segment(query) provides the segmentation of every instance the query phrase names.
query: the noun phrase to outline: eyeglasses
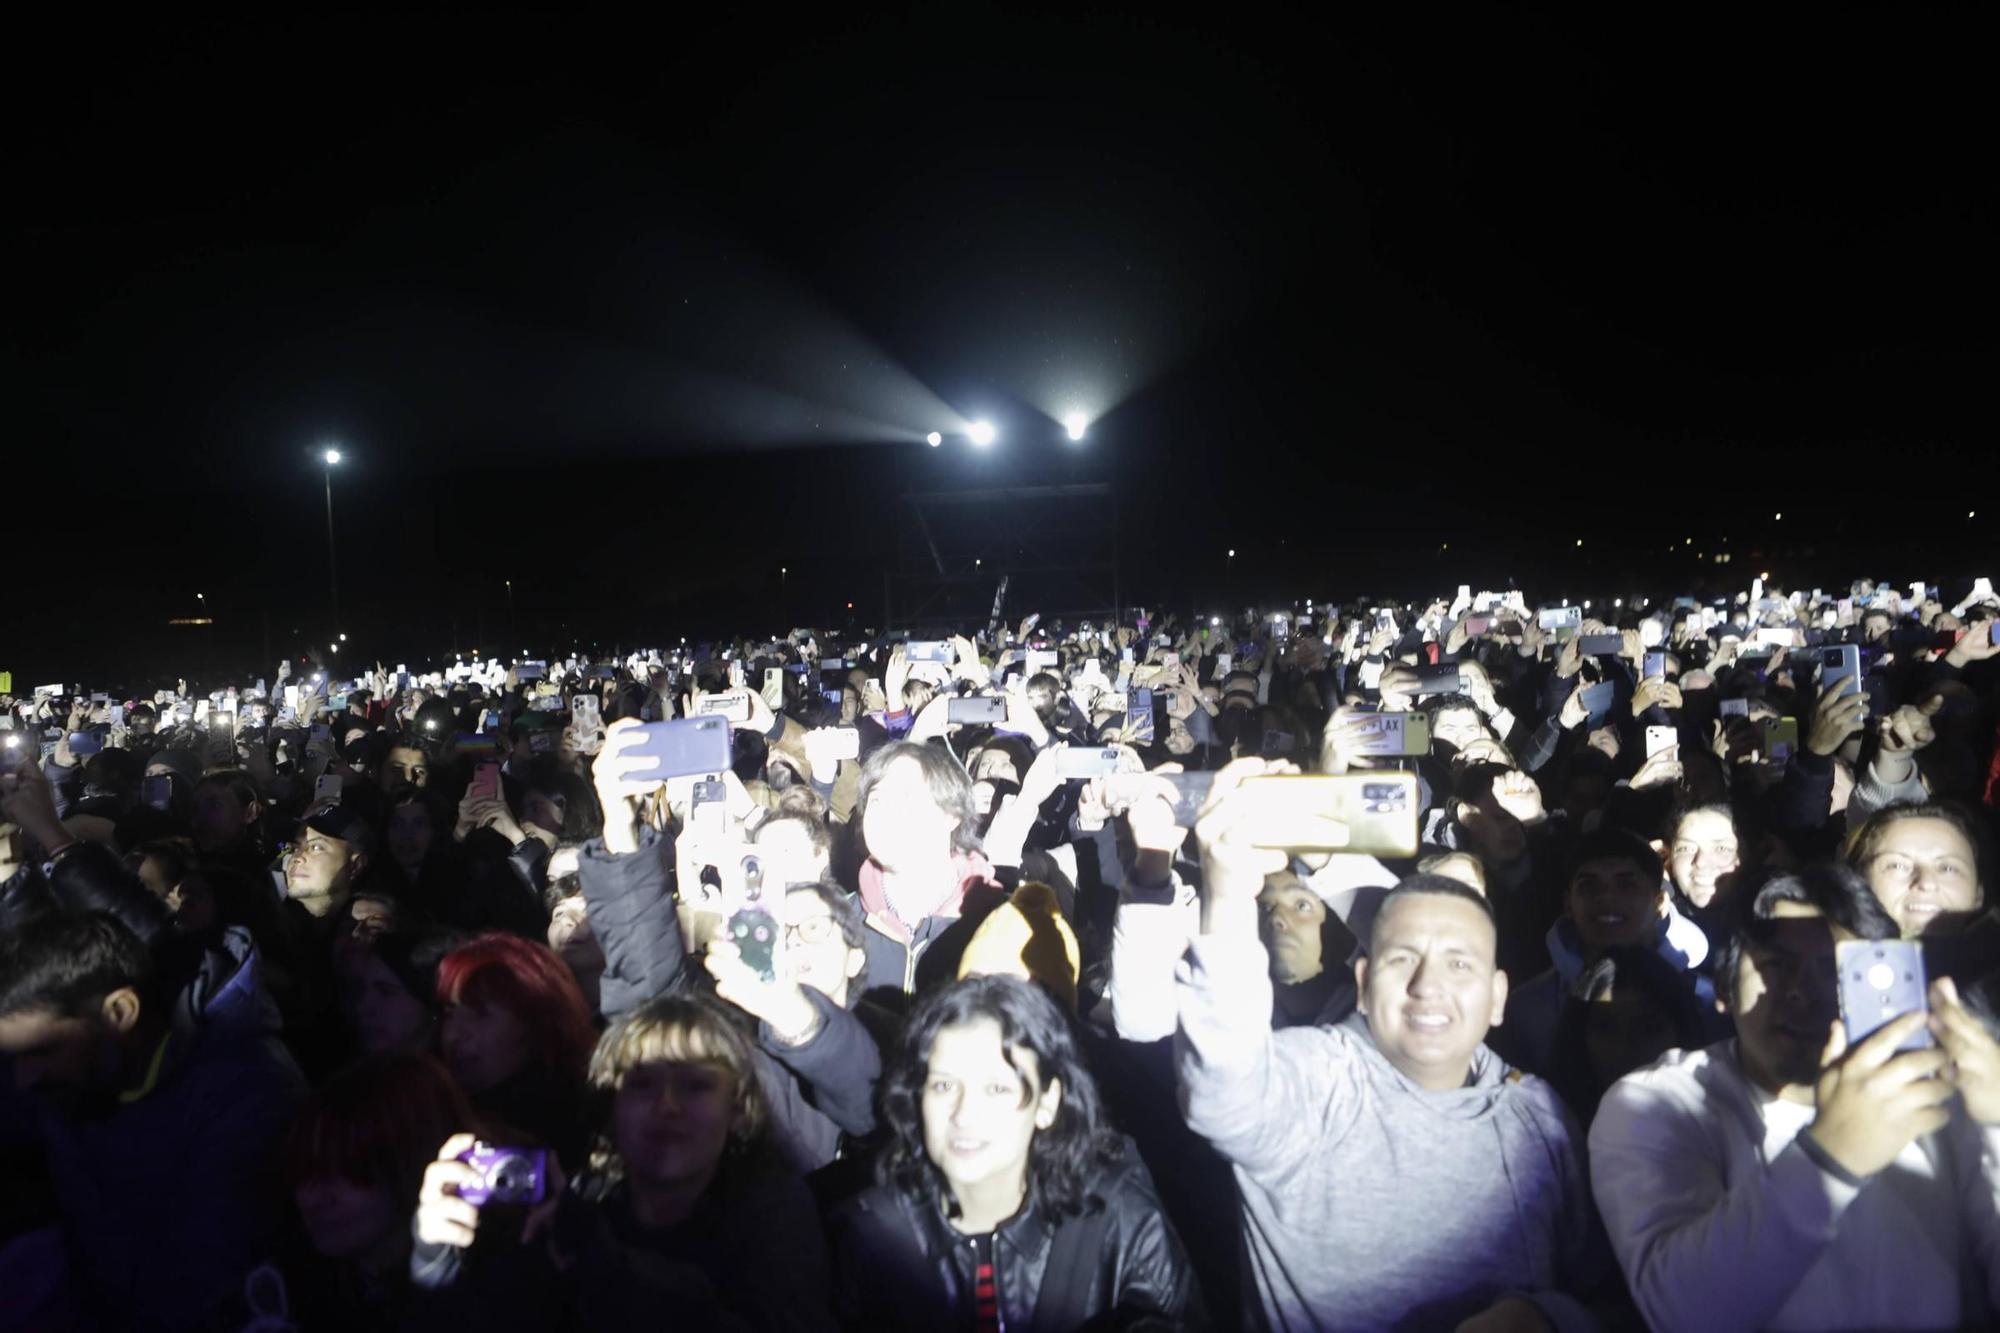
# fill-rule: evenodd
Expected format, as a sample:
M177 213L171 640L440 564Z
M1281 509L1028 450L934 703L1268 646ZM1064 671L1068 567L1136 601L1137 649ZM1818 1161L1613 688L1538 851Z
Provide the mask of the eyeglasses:
M788 923L785 927L786 944L795 942L808 945L826 944L838 933L836 924L832 916L814 916L796 924Z

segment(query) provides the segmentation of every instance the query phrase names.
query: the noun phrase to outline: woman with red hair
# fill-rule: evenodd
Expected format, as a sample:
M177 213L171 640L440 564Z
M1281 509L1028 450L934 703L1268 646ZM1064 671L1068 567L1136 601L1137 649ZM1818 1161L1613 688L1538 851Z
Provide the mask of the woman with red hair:
M554 1150L567 1168L580 1164L585 1147L582 1101L585 1071L597 1037L588 1008L567 965L546 945L507 933L488 933L446 954L438 968L438 998L441 1008L441 1047L446 1063L477 1111L488 1120L532 1136Z

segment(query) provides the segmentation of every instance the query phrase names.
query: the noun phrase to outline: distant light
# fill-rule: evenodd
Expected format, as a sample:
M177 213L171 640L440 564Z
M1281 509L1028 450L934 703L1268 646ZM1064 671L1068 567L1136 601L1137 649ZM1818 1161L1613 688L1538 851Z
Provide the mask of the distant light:
M1084 438L1087 426L1087 419L1081 414L1072 414L1065 418L1065 424L1069 439L1073 441L1079 441Z
M334 643L329 645L332 652L337 653L339 650L339 643Z
M1582 603L1583 609L1587 610L1591 609L1592 604L1590 600L1587 599Z
M1623 602L1622 598L1614 599L1614 608L1622 608Z
M1236 554L1236 550L1232 548L1227 551L1227 557L1233 559Z
M1211 627L1219 626L1220 622L1219 616L1211 616Z
M1579 538L1575 542L1575 546L1579 548L1584 545L1583 539Z
M943 437L941 433L934 431L926 435L926 441L929 446L935 448L941 446L943 441Z
M975 558L975 567L983 567L983 559L979 558Z
M341 642L345 642L348 636L344 633L340 633L338 637Z
M997 437L997 431L991 423L984 420L972 423L968 432L969 438L974 445L984 447L992 444Z
M331 465L336 465L340 463L342 459L342 453L337 449L329 448L324 451L323 457L326 464Z
M1968 511L1967 518L1970 519L1974 518L1976 515L1976 511Z
M854 605L851 601L846 603L846 609L850 610L854 609Z
M1781 521L1783 516L1781 511L1774 513L1774 521Z
M1684 539L1684 545L1691 544L1692 540L1691 536Z
M1767 581L1771 578L1769 571L1765 571L1759 574L1759 580Z

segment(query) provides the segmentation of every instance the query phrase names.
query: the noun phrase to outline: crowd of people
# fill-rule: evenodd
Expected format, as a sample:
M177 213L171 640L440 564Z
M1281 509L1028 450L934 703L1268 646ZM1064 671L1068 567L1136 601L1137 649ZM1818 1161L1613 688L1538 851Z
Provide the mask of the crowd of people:
M1988 902L2000 781L2000 602L1984 579L1964 587L1845 586L1533 609L1518 592L1100 623L991 625L948 636L803 631L596 660L421 663L340 681L317 659L226 682L130 679L1 697L0 894L0 1329L312 1330L630 1328L797 1330L1959 1328L2000 1320L2000 929Z

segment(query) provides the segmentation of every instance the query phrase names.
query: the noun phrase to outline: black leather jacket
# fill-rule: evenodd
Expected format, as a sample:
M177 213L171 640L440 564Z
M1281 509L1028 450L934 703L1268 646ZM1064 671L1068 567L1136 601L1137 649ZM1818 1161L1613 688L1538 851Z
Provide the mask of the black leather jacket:
M1077 1330L1204 1328L1206 1323L1185 1251L1163 1212L1149 1174L1129 1144L1092 1190L1104 1208L1053 1224L1030 1204L993 1234L992 1245L1001 1327L1009 1333L1072 1333ZM843 1327L856 1330L931 1330L972 1326L978 1239L956 1232L939 1207L890 1185L877 1185L843 1206L833 1218L837 1312Z

